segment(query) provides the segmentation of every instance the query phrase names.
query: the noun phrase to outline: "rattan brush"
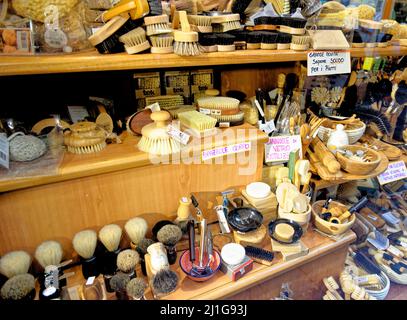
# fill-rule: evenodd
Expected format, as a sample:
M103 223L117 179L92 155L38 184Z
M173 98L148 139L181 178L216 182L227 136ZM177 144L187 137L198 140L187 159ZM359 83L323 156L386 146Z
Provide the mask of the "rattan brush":
M150 44L147 40L146 37L146 33L144 29L140 27L135 29L134 29L127 33L121 36L120 35L119 41L123 43L125 47L126 52L129 54L134 54L142 52L150 48Z
M222 15L214 16L212 17L213 31L216 32L225 32L233 30L240 29L241 25L240 24L240 15L238 14L224 14L226 15Z
M146 32L147 36L148 36L171 33L173 31L172 30L169 23L169 19L168 15L164 14L166 15L144 17L144 22L146 26Z
M197 15L188 15L188 20L195 30L196 31L200 33L212 33L213 29L211 24L212 22L212 18L211 16Z
M163 54L168 53L173 53L174 49L173 48L173 44L174 38L172 34L167 34L169 35L162 35L152 36L149 38L152 46L151 47L151 53L159 53Z
M175 39L174 48L174 52L179 55L184 56L193 56L201 54L202 50L200 45L198 42L198 33L191 30L190 24L189 24L186 12L184 11L179 11L179 15L181 26L181 30L174 31L174 41Z

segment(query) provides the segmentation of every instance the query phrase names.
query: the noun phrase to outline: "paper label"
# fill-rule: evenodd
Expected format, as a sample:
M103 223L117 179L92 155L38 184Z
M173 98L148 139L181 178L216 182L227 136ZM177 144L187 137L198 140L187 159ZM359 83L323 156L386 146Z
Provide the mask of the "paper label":
M177 128L172 125L168 125L167 129L167 133L176 141L182 143L180 144L186 145L188 142L191 136L186 133L181 131Z
M251 142L244 142L242 143L236 144L209 150L206 150L202 152L202 160L205 161L212 158L221 157L226 155L249 151L251 150Z
M219 122L219 127L222 128L226 128L230 127L230 122Z
M398 162L393 162L389 164L388 168L381 174L377 177L380 184L381 185L407 178L407 170L404 161L396 161Z
M6 135L4 134L0 134L0 165L8 169L9 169L9 142Z
M68 106L68 111L70 116L73 123L76 123L83 120L87 117L89 116L89 114L86 108L82 106Z
M272 132L276 129L275 127L274 120L270 120L265 123L264 124L259 121L259 129L263 131L267 134L271 133Z
M157 102L154 103L145 107L145 109L149 109L153 112L156 112L161 110L160 107L159 103Z
M351 73L350 51L312 51L307 53L307 75L310 76L329 75L342 74Z
M209 115L211 114L211 110L209 109L203 108L199 108L199 112L205 114L205 115Z
M94 283L95 277L96 276L91 276L93 277L89 277L86 282L86 285L92 285Z
M300 155L301 153L301 139L300 135L295 135L291 136L278 136L270 137L268 142L265 145L265 162L277 162L288 161L290 152L300 149Z

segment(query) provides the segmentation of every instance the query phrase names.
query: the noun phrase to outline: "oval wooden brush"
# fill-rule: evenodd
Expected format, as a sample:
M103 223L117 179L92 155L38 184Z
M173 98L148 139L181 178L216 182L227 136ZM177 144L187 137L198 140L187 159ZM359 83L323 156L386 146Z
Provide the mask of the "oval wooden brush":
M134 29L127 33L121 36L120 35L119 41L123 43L126 51L129 54L134 54L142 52L150 48L150 44L147 40L146 37L146 33L144 29L140 27L135 29Z
M151 53L162 53L162 54L166 53L170 53L174 52L173 45L174 38L172 34L171 34L166 35L150 36L150 41L152 46L151 49Z
M163 34L171 33L173 31L172 30L169 24L169 19L168 15L164 14L165 15L153 16L149 16L144 18L144 22L146 26L146 32L148 36Z
M119 247L120 242L122 234L122 230L121 227L115 224L108 224L110 225L105 225L99 232L99 238L108 251L112 252L116 251Z
M199 55L202 51L202 49L198 42L198 33L191 30L190 24L189 24L186 12L184 11L179 11L179 15L181 26L181 30L174 31L174 41L175 39L174 48L174 53L183 56L190 56Z
M56 241L46 241L42 243L36 248L35 255L35 257L39 263L44 269L48 266L53 265L55 266L61 263L63 255L63 252L62 247L60 243Z
M135 247L139 244L142 239L144 239L147 231L148 226L146 220L143 220L145 219L139 217L135 217L127 221L124 228L134 247Z
M221 14L223 15L214 16L212 17L213 31L216 32L225 32L233 30L240 29L241 25L240 24L240 15L238 14Z
M13 251L4 255L0 260L0 273L9 278L21 274L27 273L30 267L32 260L31 256L27 252L23 251Z
M212 18L211 16L197 15L188 15L187 17L190 24L194 26L195 31L199 32L200 33L212 33L213 29L211 24L212 22Z

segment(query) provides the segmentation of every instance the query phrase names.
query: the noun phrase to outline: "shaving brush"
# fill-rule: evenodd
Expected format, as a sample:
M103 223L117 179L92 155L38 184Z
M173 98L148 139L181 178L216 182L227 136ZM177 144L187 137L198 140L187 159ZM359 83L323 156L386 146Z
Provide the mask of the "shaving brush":
M136 265L140 262L140 258L138 252L134 250L128 249L119 253L117 257L117 266L119 270L123 273L128 275L131 279L136 277L136 273L135 269Z
M136 249L139 254L140 258L140 263L142 272L145 277L147 275L146 270L145 261L144 257L147 252L147 248L152 244L154 243L154 240L146 238L143 238L139 243Z
M148 226L146 221L142 218L138 217L130 219L126 222L125 227L124 227L127 234L131 241L131 245L132 249L135 249L140 241L145 238Z
M168 261L170 265L174 264L177 258L176 245L180 239L181 239L183 234L181 229L178 225L168 224L163 227L158 231L157 236L158 241L164 244L166 248L167 253Z
M101 256L102 264L102 268L101 272L105 275L113 275L116 270L116 264L117 256L120 251L119 247L122 235L122 231L121 227L115 224L110 224L104 226L99 232L99 239L106 249Z
M147 287L147 284L144 279L138 278L134 278L127 283L126 288L127 295L133 299L131 300L146 300L144 294Z
M9 300L34 300L36 292L35 289L35 278L30 274L26 273L22 274L16 275L7 280L5 284L2 287L0 292L2 299Z
M100 274L97 261L95 254L95 251L97 243L97 233L92 230L84 230L75 234L72 242L74 250L76 251L81 258L82 262L82 273L85 279L92 276L96 277Z
M128 300L128 297L126 292L126 288L127 284L131 281L128 275L121 273L119 273L115 275L110 279L110 287L116 292L116 296L118 300Z
M4 255L0 260L0 273L9 279L16 275L28 273L32 260L31 256L27 252L23 251L13 251Z
M163 269L158 272L152 277L151 284L152 290L153 288L154 295L158 296L162 296L167 295L175 290L177 286L178 282L178 275L174 271L167 269Z

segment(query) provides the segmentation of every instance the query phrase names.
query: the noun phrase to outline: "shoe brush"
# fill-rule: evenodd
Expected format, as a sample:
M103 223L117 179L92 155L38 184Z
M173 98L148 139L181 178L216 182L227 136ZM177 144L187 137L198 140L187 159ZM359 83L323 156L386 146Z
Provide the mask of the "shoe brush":
M121 36L120 35L119 41L123 43L126 51L129 54L134 54L142 52L149 49L151 44L147 41L146 37L146 33L144 29L140 27L135 29L134 29L127 33Z
M148 287L146 282L144 279L140 278L134 278L127 283L126 287L126 291L129 297L130 297L134 300L142 300L146 299L144 297L145 291Z
M4 255L0 260L0 273L9 278L17 275L22 274L28 273L28 271L31 265L32 259L28 253L24 251L13 251Z
M223 15L213 16L212 17L213 31L216 32L227 32L233 30L239 29L241 28L240 21L240 15L238 14L221 14Z
M30 299L34 299L34 297L28 297L35 289L35 279L33 275L26 273L22 274L16 275L7 280L1 289L0 293L2 299L7 300L15 300Z
M151 282L151 286L155 295L160 296L166 295L172 292L176 289L178 282L178 277L177 273L171 270L167 269L163 269L159 271L152 277Z
M296 51L303 51L308 50L311 41L311 37L306 35L294 35L293 34L292 39L290 46L290 49Z
M75 234L75 235L72 242L74 250L78 253L79 256L86 260L92 258L94 255L97 243L97 234L95 231L91 230L84 230Z
M147 36L150 36L162 34L167 34L172 32L172 30L169 23L169 19L168 15L164 14L165 15L153 16L149 16L144 18L144 24L145 22Z
M131 242L132 242L131 245L133 249L139 244L142 239L144 239L147 231L148 227L147 223L145 219L139 217L135 217L127 221L124 227L125 230Z
M162 35L150 36L151 48L151 53L161 53L159 54L173 53L174 49L173 48L173 44L174 38L172 34L166 34Z
M193 56L201 54L202 49L198 42L199 38L197 32L192 31L185 11L179 11L179 15L181 26L181 30L174 30L174 41L175 39L174 48L174 52L179 55L184 56Z
M263 30L261 43L260 48L260 49L267 50L273 50L277 49L277 42L278 34L276 33L264 31Z
M275 30L277 29L277 25L281 24L280 23L281 18L279 16L275 17L266 16L262 16L254 19L254 23L255 25L252 29L256 31L261 30Z
M224 33L219 33L221 34L217 34L216 45L217 43L217 50L220 52L228 52L235 51L235 46L234 44L236 37L232 35Z
M279 50L290 49L290 44L292 40L292 35L287 33L282 33L281 31L279 34L278 32L277 43L277 49Z
M264 265L271 266L274 258L274 256L273 252L260 248L252 246L246 246L245 249L246 255L256 262Z
M136 265L140 262L140 257L137 251L131 249L127 249L120 252L117 257L117 267L121 272L132 275L134 273Z
M117 250L118 250L121 239L122 233L122 228L116 224L108 224L110 225L105 225L99 232L99 238L102 243L109 252L113 252Z
M306 19L298 18L286 17L282 17L280 21L280 23L281 23L279 28L280 32L289 33L295 35L303 35L305 32L305 26L307 22L307 20Z
M212 52L216 52L218 51L217 46L217 35L212 33L199 33L199 44L201 45L203 52L207 53Z
M247 34L247 50L251 50L260 49L261 45L262 37L262 32L260 31L254 31Z
M56 266L60 264L62 260L63 255L63 251L62 247L60 243L56 241L46 241L42 243L36 248L35 255L34 255L39 264L45 269L46 267L51 265Z
M212 18L211 16L197 15L188 15L187 17L189 22L197 32L202 33L212 33L213 29L211 24L212 22Z
M142 130L142 137L139 142L138 146L141 151L149 153L153 155L167 155L181 151L180 150L180 144L172 139L167 132L167 122L170 118L170 114L166 111L160 111L151 113L151 119L155 122L145 126Z

